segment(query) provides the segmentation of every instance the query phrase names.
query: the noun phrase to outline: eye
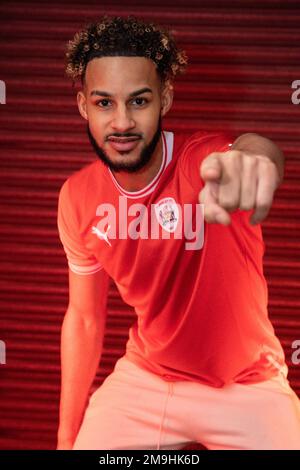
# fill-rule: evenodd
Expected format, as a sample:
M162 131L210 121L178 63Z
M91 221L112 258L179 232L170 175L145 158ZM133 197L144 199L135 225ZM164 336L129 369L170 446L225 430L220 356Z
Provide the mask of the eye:
M138 97L139 98L135 98L133 101L134 103L134 101L136 102L138 106L142 106L144 104L148 102L148 100L144 98Z
M111 101L107 99L103 99L98 101L97 100L96 105L102 104L101 105L100 107L108 107L107 104L108 103Z

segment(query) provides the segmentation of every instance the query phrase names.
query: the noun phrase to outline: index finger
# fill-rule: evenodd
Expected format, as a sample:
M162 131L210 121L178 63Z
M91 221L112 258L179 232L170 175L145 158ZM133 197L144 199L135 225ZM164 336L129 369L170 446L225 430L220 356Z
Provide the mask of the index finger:
M219 156L220 155L216 152L209 154L202 162L202 163L200 167L200 175L203 180L206 181L210 180L211 181L217 181L221 178L222 172L222 165Z

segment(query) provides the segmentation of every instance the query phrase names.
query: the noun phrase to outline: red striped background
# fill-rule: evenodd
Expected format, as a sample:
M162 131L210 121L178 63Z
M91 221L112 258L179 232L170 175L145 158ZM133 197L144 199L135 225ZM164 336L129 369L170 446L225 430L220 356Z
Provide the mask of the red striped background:
M257 0L215 1L177 0L177 2L152 0L147 2L127 0L126 6L120 1L56 1L52 2L2 2L0 6L0 80L6 81L8 102L0 107L1 151L0 200L0 239L1 243L0 294L1 340L5 341L7 349L7 365L1 365L0 449L54 449L58 415L59 379L59 333L68 298L66 261L57 235L56 218L58 190L68 175L94 158L86 137L84 123L77 110L74 90L64 75L64 45L85 22L94 20L102 14L121 15L134 14L170 27L181 46L185 48L190 58L188 73L179 79L175 89L175 103L164 124L165 129L187 131L228 129L238 133L255 131L274 139L285 151L287 161L285 181L277 193L271 215L263 225L266 244L265 271L269 285L269 310L275 328L284 346L290 371L289 377L294 388L300 395L300 365L291 364L292 342L300 338L300 292L299 269L300 265L299 218L300 185L299 130L300 107L291 103L291 82L300 78L300 1ZM109 298L109 312L102 359L95 385L101 383L124 350L128 329L134 318L132 311L122 303L112 283Z

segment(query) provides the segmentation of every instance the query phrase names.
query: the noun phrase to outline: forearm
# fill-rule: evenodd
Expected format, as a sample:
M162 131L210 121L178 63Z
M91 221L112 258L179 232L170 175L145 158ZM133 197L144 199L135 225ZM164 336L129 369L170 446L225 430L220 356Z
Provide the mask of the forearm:
M251 153L256 154L262 155L267 157L274 162L277 168L279 177L278 186L282 182L284 175L284 154L276 144L270 140L257 134L253 133L247 133L243 134L236 139L231 148L233 150L238 150Z
M94 378L101 356L104 333L103 328L99 328L99 324L94 322L87 323L80 315L76 314L69 308L65 316L62 327L61 338L61 387L60 410L60 420L58 434L58 442L70 441L74 441L79 429L87 402L89 390Z

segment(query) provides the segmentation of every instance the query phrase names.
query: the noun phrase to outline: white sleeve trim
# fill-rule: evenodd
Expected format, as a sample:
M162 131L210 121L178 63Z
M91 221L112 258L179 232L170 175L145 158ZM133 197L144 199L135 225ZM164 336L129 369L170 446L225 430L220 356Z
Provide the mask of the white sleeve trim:
M90 266L82 266L74 265L73 263L69 262L68 263L69 267L74 273L82 275L94 274L95 273L104 268L103 267L99 262Z

